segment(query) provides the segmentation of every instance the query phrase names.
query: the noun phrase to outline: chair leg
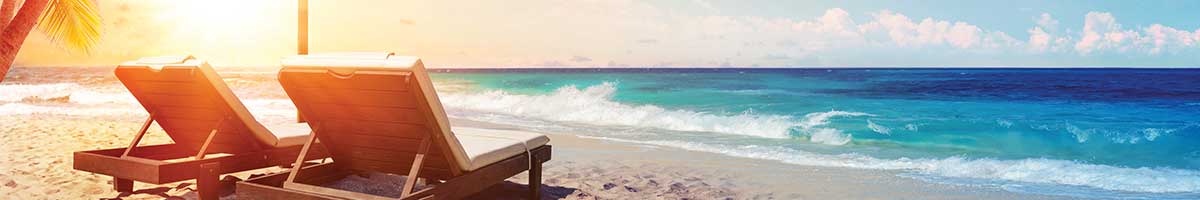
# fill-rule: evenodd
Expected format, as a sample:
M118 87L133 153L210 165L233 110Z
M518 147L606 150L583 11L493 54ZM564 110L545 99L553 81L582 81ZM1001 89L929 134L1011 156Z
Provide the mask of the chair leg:
M533 157L530 161L531 163L529 171L529 178L530 200L536 200L541 199L541 183L542 163L539 158Z
M204 200L215 200L219 199L219 195L220 190L219 181L217 176L204 175L197 178L197 190L199 199Z
M132 193L133 191L133 187L134 183L133 181L129 179L125 179L114 177L113 184L114 189L118 192L123 193Z
M202 166L200 170L201 174L196 178L197 188L197 192L200 200L218 200L221 192L219 177L221 175L217 173L215 167L210 167Z

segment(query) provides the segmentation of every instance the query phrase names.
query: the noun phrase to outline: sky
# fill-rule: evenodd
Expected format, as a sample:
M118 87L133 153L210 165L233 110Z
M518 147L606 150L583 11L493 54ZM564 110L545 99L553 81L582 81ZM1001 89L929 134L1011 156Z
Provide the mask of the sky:
M665 0L659 1L603 0L564 1L554 0L403 1L381 0L310 0L310 51L315 53L345 51L387 51L422 57L426 65L436 67L908 67L1001 67L1006 66L1059 67L1083 66L1124 67L1197 67L1200 61L1200 1L1046 1L1024 0L1002 1L861 1ZM296 52L296 1L183 0L173 1L98 1L104 26L100 45L88 52L66 49L34 31L17 57L18 66L104 66L148 56L191 54L218 66L277 66L279 59Z

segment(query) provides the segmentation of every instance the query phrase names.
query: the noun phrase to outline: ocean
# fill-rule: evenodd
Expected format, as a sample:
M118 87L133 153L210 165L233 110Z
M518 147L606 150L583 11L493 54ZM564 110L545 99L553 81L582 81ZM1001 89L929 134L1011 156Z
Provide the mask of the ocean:
M899 171L899 176L936 183L997 188L1015 192L1089 198L1146 199L1200 199L1200 69L898 69L876 68L846 69L438 69L431 75L450 117L510 125L532 130L571 134L610 141L677 148L800 165ZM15 68L0 88L0 115L18 115L133 120L145 118L145 112L112 75L112 67ZM262 122L287 123L295 118L295 109L275 80L275 68L218 68L227 83Z

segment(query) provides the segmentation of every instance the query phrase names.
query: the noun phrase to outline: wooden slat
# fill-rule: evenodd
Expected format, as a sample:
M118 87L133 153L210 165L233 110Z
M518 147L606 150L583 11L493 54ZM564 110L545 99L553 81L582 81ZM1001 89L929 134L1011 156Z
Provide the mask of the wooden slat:
M405 174L409 172L411 165L411 158L408 158L410 162L406 163L399 163L379 161L360 159L344 161L334 161L337 162L343 162L345 167L349 169L396 174ZM420 177L427 177L439 179L450 177L448 170L443 168L438 168L426 166L422 168Z
M322 123L330 128L326 130L333 130L340 133L350 133L366 135L373 135L389 137L396 137L409 138L415 140L426 134L430 131L422 124L401 123L381 122L354 120L327 120Z
M407 174L412 166L419 144L416 138L431 137L435 139L431 152L448 152L446 141L438 135L430 135L438 132L436 120L422 94L415 93L421 90L418 80L409 73L404 75L361 73L341 77L319 71L315 73L311 70L291 71L285 70L280 72L280 81L310 123L320 124L322 128L317 135L333 156L335 163L340 163L348 169L399 174ZM458 167L451 163L452 157L443 153L429 153L419 174L423 177L436 177L447 178L460 172Z
M434 108L429 100L432 99L437 102L437 96L420 96L420 98L415 98L420 106L418 106L419 114L423 117L427 119L425 126L432 137L435 149L446 153L442 154L443 160L449 161L449 170L450 176L459 176L463 174L465 170L457 162L453 162L456 156L451 149L451 143L457 143L458 141L448 139L442 134L451 130L442 130L450 126L442 127L440 123L449 123L446 121L438 121L441 120L447 120L444 115L438 115L431 109L443 109L439 107ZM428 84L428 77L414 77L416 84L410 85L412 91L423 91L426 89L432 90L433 86ZM466 155L457 155L461 157ZM440 110L437 112L443 112Z
M238 131L234 131L237 129L225 128L227 129L221 129L213 140L213 143L245 145L253 145L253 143L258 142L257 139L247 135L248 133ZM199 141L201 142L206 139L211 129L205 130L201 129L187 130L168 130L168 135L177 143L190 143Z
M213 109L192 108L186 107L170 107L164 106L162 107L158 107L152 108L156 115L156 120L163 121L168 121L172 119L206 120L217 120L224 117L224 113L219 110Z
M341 79L325 73L308 73L286 72L281 72L281 80L296 88L320 88L344 90L366 90L389 91L407 91L409 88L409 76L383 75L358 74L349 79Z
M216 109L214 108L226 107L221 102L217 100L217 97L209 95L176 95L154 94L146 94L139 97L148 102L149 105L156 107L178 107L199 108Z
M200 76L199 71L195 71L191 68L164 67L162 70L154 70L149 68L129 67L119 67L115 72L117 76L123 80L148 81L180 81L197 79Z
M140 95L152 94L165 95L211 95L215 92L211 86L198 84L191 82L135 82L131 85L126 83L126 86L135 92L135 96Z
M416 155L415 153L394 151L383 150L371 148L358 147L345 145L330 148L330 149L344 156L340 158L348 158L357 160L361 159L381 162L394 163L402 165L407 164L411 164ZM429 166L445 168L447 166L447 162L443 159L428 159L424 162Z
M137 147L136 150L131 152L128 156L162 160L167 160L185 157L189 156L190 150L182 146L175 144L161 144L159 145L146 145ZM115 157L121 157L125 149L126 148L115 148L113 149L109 149L85 151L80 152Z
M238 153L251 152L256 149L252 146L244 144L232 143L219 143L213 142L208 148L208 153ZM197 140L186 140L184 141L176 141L176 144L187 147L187 148L192 151L188 153L196 153L196 151L200 149L203 144L203 140L195 141Z
M324 140L336 145L342 145L366 148L394 151L406 153L416 153L419 147L420 141L412 138L392 137L379 136L348 133L334 133L324 132L330 136L328 140ZM430 152L430 154L437 154L441 152L435 150Z
M413 98L413 94L406 91L381 91L359 90L343 90L320 88L299 88L300 92L299 96L305 99L309 103L346 105L359 106L381 107L400 108L414 108L418 105Z
M210 130L216 126L216 123L222 118L215 118L202 120L190 119L167 118L163 117L156 117L157 123L164 129L183 131L201 131Z
M417 111L413 109L393 108L350 106L331 104L308 104L308 108L313 110L306 115L306 117L324 120L356 120L380 122L404 123L417 124L424 124L426 119L420 115L416 115Z
M346 170L337 163L331 162L322 163L306 166L302 169L301 173L297 175L294 182L300 183L320 185L342 179L349 175L354 174L354 171L350 170ZM290 170L288 174L290 177Z

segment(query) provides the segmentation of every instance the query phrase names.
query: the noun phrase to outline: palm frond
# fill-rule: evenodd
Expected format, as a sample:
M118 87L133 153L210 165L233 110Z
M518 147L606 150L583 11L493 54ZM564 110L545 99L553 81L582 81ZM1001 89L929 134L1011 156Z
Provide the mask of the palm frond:
M92 0L50 0L38 24L38 28L47 35L49 39L53 42L65 44L69 48L82 51L89 54L91 50L99 41L100 37L101 20L97 9Z

